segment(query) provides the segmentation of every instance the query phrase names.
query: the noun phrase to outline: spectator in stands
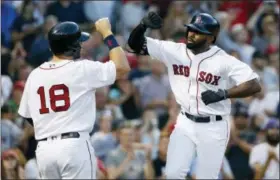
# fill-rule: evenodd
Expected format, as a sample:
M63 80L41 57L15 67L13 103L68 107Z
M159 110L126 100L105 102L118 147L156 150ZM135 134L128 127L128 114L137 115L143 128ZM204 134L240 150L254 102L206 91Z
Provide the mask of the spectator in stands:
M249 155L251 151L252 146L255 144L256 140L256 134L255 132L251 130L249 125L250 123L248 113L248 109L245 105L241 104L240 103L233 113L233 120L232 118L233 124L232 122L231 137L229 143L228 151L226 153L226 158L228 159L234 178L239 179L253 179L253 172L249 165Z
M156 110L158 116L164 114L168 108L168 100L172 94L169 82L164 65L163 64L163 63L157 60L152 60L151 63L151 74L146 76L142 78L140 78L134 81L134 84L137 90L137 93L139 97L142 109L151 108Z
M250 116L254 118L254 122L257 127L261 128L265 127L264 126L268 121L270 117L274 117L275 115L275 111L277 107L279 100L279 91L274 91L268 92L265 87L263 87L261 92L253 96L254 98L251 102L249 106L249 110L248 112Z
M174 39L175 41L183 37L185 37L186 27L183 25L188 23L188 18L189 18L186 12L185 13L186 1L173 1L170 5L168 9L168 13L165 19L164 20L163 33L163 37L166 39Z
M143 17L144 17L146 12L144 8L144 2L142 1L136 0L134 1L129 1L125 3L122 7L121 12L121 17L120 15L121 21L121 30L123 37L124 35L125 40L127 40L131 31L138 25Z
M259 51L264 54L267 50L269 46L269 45L273 45L277 47L279 47L279 40L278 19L278 15L269 13L265 14L263 14L260 18L259 23L257 27L258 31L256 37L255 35L252 41L252 45Z
M268 73L264 74L264 84L267 89L267 91L279 91L279 54L279 48L274 46L270 46L268 49L267 53L268 59L268 65L266 68Z
M158 147L160 135L160 131L158 127L158 119L155 111L150 109L148 109L143 112L143 125L141 129L141 143L151 146L152 150L152 158L153 160L157 157Z
M25 171L25 179L40 179L40 175L36 159L36 157L33 158L27 161L27 163L26 163L24 171Z
M96 175L97 179L103 180L101 179L107 179L108 177L107 170L103 162L99 159L97 159L97 170Z
M236 24L240 23L245 24L248 20L251 14L255 8L259 5L259 1L219 1L220 3L219 7L219 11L225 11L229 13L232 17L232 21L231 22L230 27Z
M11 34L10 29L13 23L17 16L17 13L14 7L6 2L7 1L1 0L1 46L2 44L6 47L10 48L11 46L10 42L11 40Z
M95 133L91 136L91 143L95 150L96 155L100 160L104 161L109 152L113 150L117 145L117 141L116 139L111 132L112 128L112 124L113 118L111 114L106 114L102 116L101 116L99 124L100 130Z
M49 60L52 56L52 54L49 47L49 43L47 37L48 37L48 33L51 28L58 23L58 21L56 17L51 15L49 16L47 16L44 23L42 32L38 35L36 39L32 44L28 59L27 58L27 62L35 68L39 66L43 63Z
M12 112L15 114L17 114L17 110L19 106L22 95L24 89L25 83L22 81L17 81L16 83L15 81L13 88L12 95L11 99L7 102L10 107L12 108Z
M248 32L246 28L243 24L236 24L232 27L231 32L231 34L234 42L235 42L237 48L236 49L240 55L240 60L241 60L247 64L250 65L251 63L252 55L255 51L255 49L252 45L248 44L249 42L249 36Z
M254 171L254 179L279 179L279 137L280 139L279 132L279 120L273 119L271 119L268 123L265 128L266 134L266 141L253 147L251 152L250 155L250 165Z
M226 52L237 51L238 48L236 44L232 39L230 35L230 28L231 22L232 22L234 17L230 14L227 12L223 11L219 11L215 13L215 17L220 23L220 31L217 38L217 45L223 48Z
M241 60L241 57L239 53L237 52L239 51L233 50L232 50L228 53L233 56L239 60Z
M15 19L11 28L12 30L12 39L14 44L15 44L22 41L23 46L26 52L29 52L30 49L33 41L34 41L41 27L41 23L38 18L34 17L34 7L35 9L34 2L31 0L24 0L23 4L22 5L20 15Z
M264 69L266 66L268 62L268 61L264 54L263 54L259 51L255 51L252 56L252 64L251 64L253 69L260 77L263 82L263 74Z
M131 120L139 118L141 116L140 111L140 106L138 97L136 94L136 89L128 79L127 75L126 74L123 78L118 80L111 86L109 94L110 103L115 105L120 106L123 115L126 120Z
M117 2L118 1L85 1L83 5L85 16L86 14L87 19L88 19L93 22L94 22L101 18L107 17L110 19L110 23L111 22L114 15L112 14L115 6Z
M11 149L12 150L8 150L2 153L1 158L1 179L5 180L8 179L16 179L23 180L24 178L24 171L23 167L19 165L19 163L17 155L15 151Z
M59 0L54 2L48 6L46 11L45 16L53 15L56 16L59 22L67 21L71 21L75 22L79 24L81 29L84 30L90 30L92 24L88 23L88 20L85 15L83 5L84 2L77 1L63 0Z
M101 35L101 34L96 31L95 30L92 34L91 43L91 47L90 44L87 48L90 53L91 56L94 61L103 61L101 60L109 54L109 52L108 47L103 43L103 39ZM108 57L109 59L109 56Z
M266 89L272 89L280 82L276 82L280 79L279 78L278 74L274 71L268 66L267 66L269 62L266 56L262 54L258 51L256 51L253 53L252 60L252 67L256 73L260 76L261 82L262 80L264 84Z
M153 179L153 171L151 159L150 152L142 153L144 152L133 148L134 137L133 128L130 126L124 124L124 125L120 127L120 146L116 149L110 152L106 159L105 163L108 169L108 173L109 179Z
M3 152L9 149L17 147L19 144L20 139L23 133L22 129L21 129L14 123L12 117L13 119L12 109L6 104L5 103L1 109L1 152Z
M5 74L1 74L1 107L5 104L10 97L10 96L12 92L13 87L13 83L11 79L8 75Z
M121 110L119 106L112 104L108 104L108 100L109 96L108 97L109 89L108 87L103 87L105 88L100 88L96 90L96 122L97 126L99 124L99 120L101 116L108 113L112 115L114 120L118 121L119 120L123 120L124 118L124 117Z
M169 140L169 136L168 132L162 132L160 136L160 141L159 141L157 157L154 161L153 159L153 166L155 173L155 178L160 179L165 179L165 174L166 158L168 146Z
M150 61L151 61L149 56L138 56L137 59L138 64L137 68L135 68L130 71L128 79L131 81L135 80L135 79L144 77L145 76L150 74L151 72L150 65Z

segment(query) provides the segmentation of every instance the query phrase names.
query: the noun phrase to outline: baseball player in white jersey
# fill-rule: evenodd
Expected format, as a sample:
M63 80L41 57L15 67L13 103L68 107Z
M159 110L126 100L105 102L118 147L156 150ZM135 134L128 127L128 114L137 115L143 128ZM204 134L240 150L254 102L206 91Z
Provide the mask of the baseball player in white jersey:
M260 91L261 87L258 81L258 77L249 66L225 52L214 44L217 35L219 31L219 23L215 18L208 14L202 13L195 15L187 26L186 35L187 43L177 43L169 41L156 40L151 38L145 37L144 34L147 28L158 29L162 26L162 20L157 14L152 12L148 16L143 18L140 24L132 31L128 40L128 44L135 53L145 55L149 55L165 64L168 70L169 79L172 90L179 105L181 105L181 112L178 116L175 128L172 133L170 139L167 156L166 175L167 179L184 179L190 168L195 155L197 162L197 179L217 179L221 166L230 135L230 127L229 118L231 106L231 102L229 98L238 98L250 96Z
M36 153L36 157L40 174L42 179L96 179L96 160L93 149L89 141L89 134L93 128L95 117L95 91L97 88L113 84L115 80L129 72L130 68L123 50L118 44L111 31L111 26L108 18L102 18L95 23L96 30L101 33L104 39L104 43L107 44L110 50L110 61L106 63L94 62L94 61L79 59L81 47L81 42L88 40L90 35L80 31L79 25L73 22L63 22L56 25L52 28L48 34L50 48L53 53L53 57L48 63L47 61L31 72L26 83L19 109L19 114L33 123L35 134L35 138L38 142Z

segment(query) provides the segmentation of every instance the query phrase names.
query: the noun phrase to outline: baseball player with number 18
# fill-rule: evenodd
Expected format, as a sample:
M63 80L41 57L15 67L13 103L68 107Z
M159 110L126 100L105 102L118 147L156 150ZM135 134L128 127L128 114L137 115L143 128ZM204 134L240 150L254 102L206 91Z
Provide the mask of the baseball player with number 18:
M175 127L171 135L167 154L166 175L167 179L184 179L190 168L195 155L197 162L197 179L217 179L221 166L230 135L230 127L229 118L231 106L230 98L241 98L253 95L262 89L258 81L258 77L249 66L225 52L214 44L220 28L219 22L209 14L203 13L198 14L193 17L190 23L186 25L186 35L187 43L177 43L169 41L158 40L143 36L147 28L158 29L162 26L162 20L156 13L152 12L148 16L143 18L140 24L132 31L128 40L128 44L135 53L143 55L149 55L162 62L166 65L172 90L175 96L176 100L181 106L181 113L178 115Z
M81 31L78 25L73 22L63 22L56 25L52 28L48 34L48 38L53 57L50 61L44 63L30 73L25 86L18 113L23 117L33 124L35 132L35 138L38 142L36 153L36 157L39 171L42 179L96 179L96 160L92 146L90 144L89 134L92 130L96 113L95 90L101 87L111 85L118 79L130 71L127 59L122 49L118 44L111 31L111 26L108 18L102 18L95 23L96 30L101 33L110 51L110 61L106 63L102 63L84 59L77 61L80 57L81 43L89 39L89 35Z

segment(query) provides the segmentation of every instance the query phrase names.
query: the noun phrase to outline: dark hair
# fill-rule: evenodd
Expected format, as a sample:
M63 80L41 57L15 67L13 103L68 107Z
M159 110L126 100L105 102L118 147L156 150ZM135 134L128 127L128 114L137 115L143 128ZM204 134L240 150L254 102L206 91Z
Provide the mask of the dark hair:
M259 51L256 50L253 54L252 57L252 59L260 58L261 59L266 59L267 58L264 54Z
M261 14L258 20L257 21L256 25L257 31L257 32L259 35L263 35L264 33L264 31L262 25L263 21L265 18L265 17L269 16L273 16L275 21L279 20L278 19L278 15L275 13L268 12Z
M6 113L12 112L12 111L11 107L7 104L4 104L1 109L1 115L5 114Z
M7 180L8 179L6 173L4 166L3 160L1 160L1 180ZM17 179L21 179L19 177L19 169L20 167L18 159L15 167L13 170L15 171L15 177L13 178Z
M24 0L24 3L23 1L20 13L22 16L25 12L27 4L28 6L31 2L33 5L33 0Z
M120 131L127 128L133 128L132 124L128 121L123 121L125 122L121 122L118 127L119 132Z

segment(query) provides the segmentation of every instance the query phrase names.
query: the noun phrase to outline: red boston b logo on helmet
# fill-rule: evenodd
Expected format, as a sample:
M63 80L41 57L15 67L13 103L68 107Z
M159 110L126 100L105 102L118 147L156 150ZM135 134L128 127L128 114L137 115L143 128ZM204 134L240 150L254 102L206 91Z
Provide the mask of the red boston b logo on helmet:
M201 16L198 16L195 21L195 23L200 24L202 24Z

